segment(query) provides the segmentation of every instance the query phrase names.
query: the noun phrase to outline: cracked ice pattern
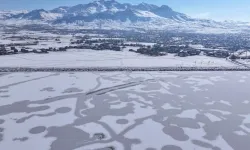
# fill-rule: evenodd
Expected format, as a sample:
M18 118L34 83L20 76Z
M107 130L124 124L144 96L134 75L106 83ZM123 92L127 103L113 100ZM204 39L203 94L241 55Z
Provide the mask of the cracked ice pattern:
M0 73L0 149L6 149L15 150L19 149L32 150L85 150L164 150L247 150L250 146L250 94L249 90L250 72L116 72L102 73L95 72L91 73L14 73L8 74Z

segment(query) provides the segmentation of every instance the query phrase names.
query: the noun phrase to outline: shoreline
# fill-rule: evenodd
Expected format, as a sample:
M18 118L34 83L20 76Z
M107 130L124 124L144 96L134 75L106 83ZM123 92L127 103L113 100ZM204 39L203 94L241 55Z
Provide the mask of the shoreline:
M250 71L250 68L240 67L70 67L66 68L58 67L38 67L40 68L32 67L0 67L0 72L106 72L125 71L171 71Z

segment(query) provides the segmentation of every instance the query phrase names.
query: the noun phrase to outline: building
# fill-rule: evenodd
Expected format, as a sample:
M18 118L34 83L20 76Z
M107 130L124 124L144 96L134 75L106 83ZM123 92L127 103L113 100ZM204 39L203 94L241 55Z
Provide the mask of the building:
M7 50L6 50L5 46L0 46L0 55L6 55L7 54Z
M181 50L178 54L179 57L185 57L189 56L188 52L184 50Z

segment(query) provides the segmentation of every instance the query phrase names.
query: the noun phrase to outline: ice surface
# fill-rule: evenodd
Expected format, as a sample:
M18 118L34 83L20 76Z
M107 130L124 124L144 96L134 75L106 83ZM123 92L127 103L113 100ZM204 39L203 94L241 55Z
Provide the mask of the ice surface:
M212 122L221 121L221 119L214 115L210 113L207 113L205 114Z
M63 148L72 149L116 149L123 150L130 149L134 150L151 148L158 149L167 148L189 150L199 149L204 150L209 149L234 150L249 148L250 120L249 113L249 94L250 74L246 72L228 72L224 73L220 72L107 72L63 73L36 73L0 73L0 149L23 149L30 150L34 147L39 150L59 150ZM198 88L207 90L194 92L189 82ZM239 83L237 78L244 78L246 84ZM224 92L229 88L233 92ZM233 91L241 91L239 94Z
M181 113L182 114L177 115L177 117L184 118L188 118L195 119L197 114L200 113L195 109L191 109L193 110L186 110Z

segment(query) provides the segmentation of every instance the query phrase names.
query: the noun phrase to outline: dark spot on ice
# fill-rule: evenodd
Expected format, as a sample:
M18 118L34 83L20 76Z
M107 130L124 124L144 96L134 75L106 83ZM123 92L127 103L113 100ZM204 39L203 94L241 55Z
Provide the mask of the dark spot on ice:
M139 106L142 108L147 108L149 106L144 105L146 106Z
M95 133L94 135L94 139L95 137L96 139L101 140L105 138L106 137L105 134L101 133Z
M3 124L5 121L6 120L0 119L0 124Z
M39 127L35 127L29 130L30 133L33 134L38 134L44 132L46 129L46 127L42 126L37 126Z
M3 134L0 134L0 143L3 139Z
M82 110L81 113L83 115L84 115L86 110Z
M146 148L146 150L157 150L154 148Z
M0 128L0 132L3 132L4 130L4 128Z
M19 141L23 142L28 140L28 137L24 137L20 138L16 138L12 140L14 141Z
M221 150L221 148L217 147L213 147L212 150Z
M106 150L115 150L115 147L111 146L106 148L108 149Z
M112 146L109 147L97 149L95 150L114 150L116 149Z
M71 108L67 107L60 107L62 108L57 108L55 111L55 112L60 113L67 113L71 111Z
M73 93L82 92L83 90L76 88L68 88L70 89L66 89L63 93Z
M83 131L83 130L67 125L65 126L58 127L54 126L50 127L46 130L49 132L45 135L45 138L52 137L56 139L51 144L50 149L53 150L71 150L76 149L78 145L81 145L90 141L92 141L95 139L93 138L94 137L90 138L90 134Z
M52 87L49 87L45 88L41 89L43 90L39 90L43 92L44 91L50 92L54 92L55 91Z
M213 148L213 145L210 144L202 141L196 140L192 140L192 143L201 147L208 148Z
M0 90L0 93L7 93L9 91L7 90Z
M8 95L2 95L4 96L0 96L0 97L5 98L11 97Z
M185 141L189 140L189 136L185 134L184 130L182 128L175 126L170 126L163 128L163 132L168 135L172 137L174 139L180 141Z
M130 141L135 144L140 144L142 142L138 139L131 139Z
M183 150L179 147L174 145L168 145L164 146L161 150Z
M128 120L124 119L119 119L115 122L118 124L128 124Z

